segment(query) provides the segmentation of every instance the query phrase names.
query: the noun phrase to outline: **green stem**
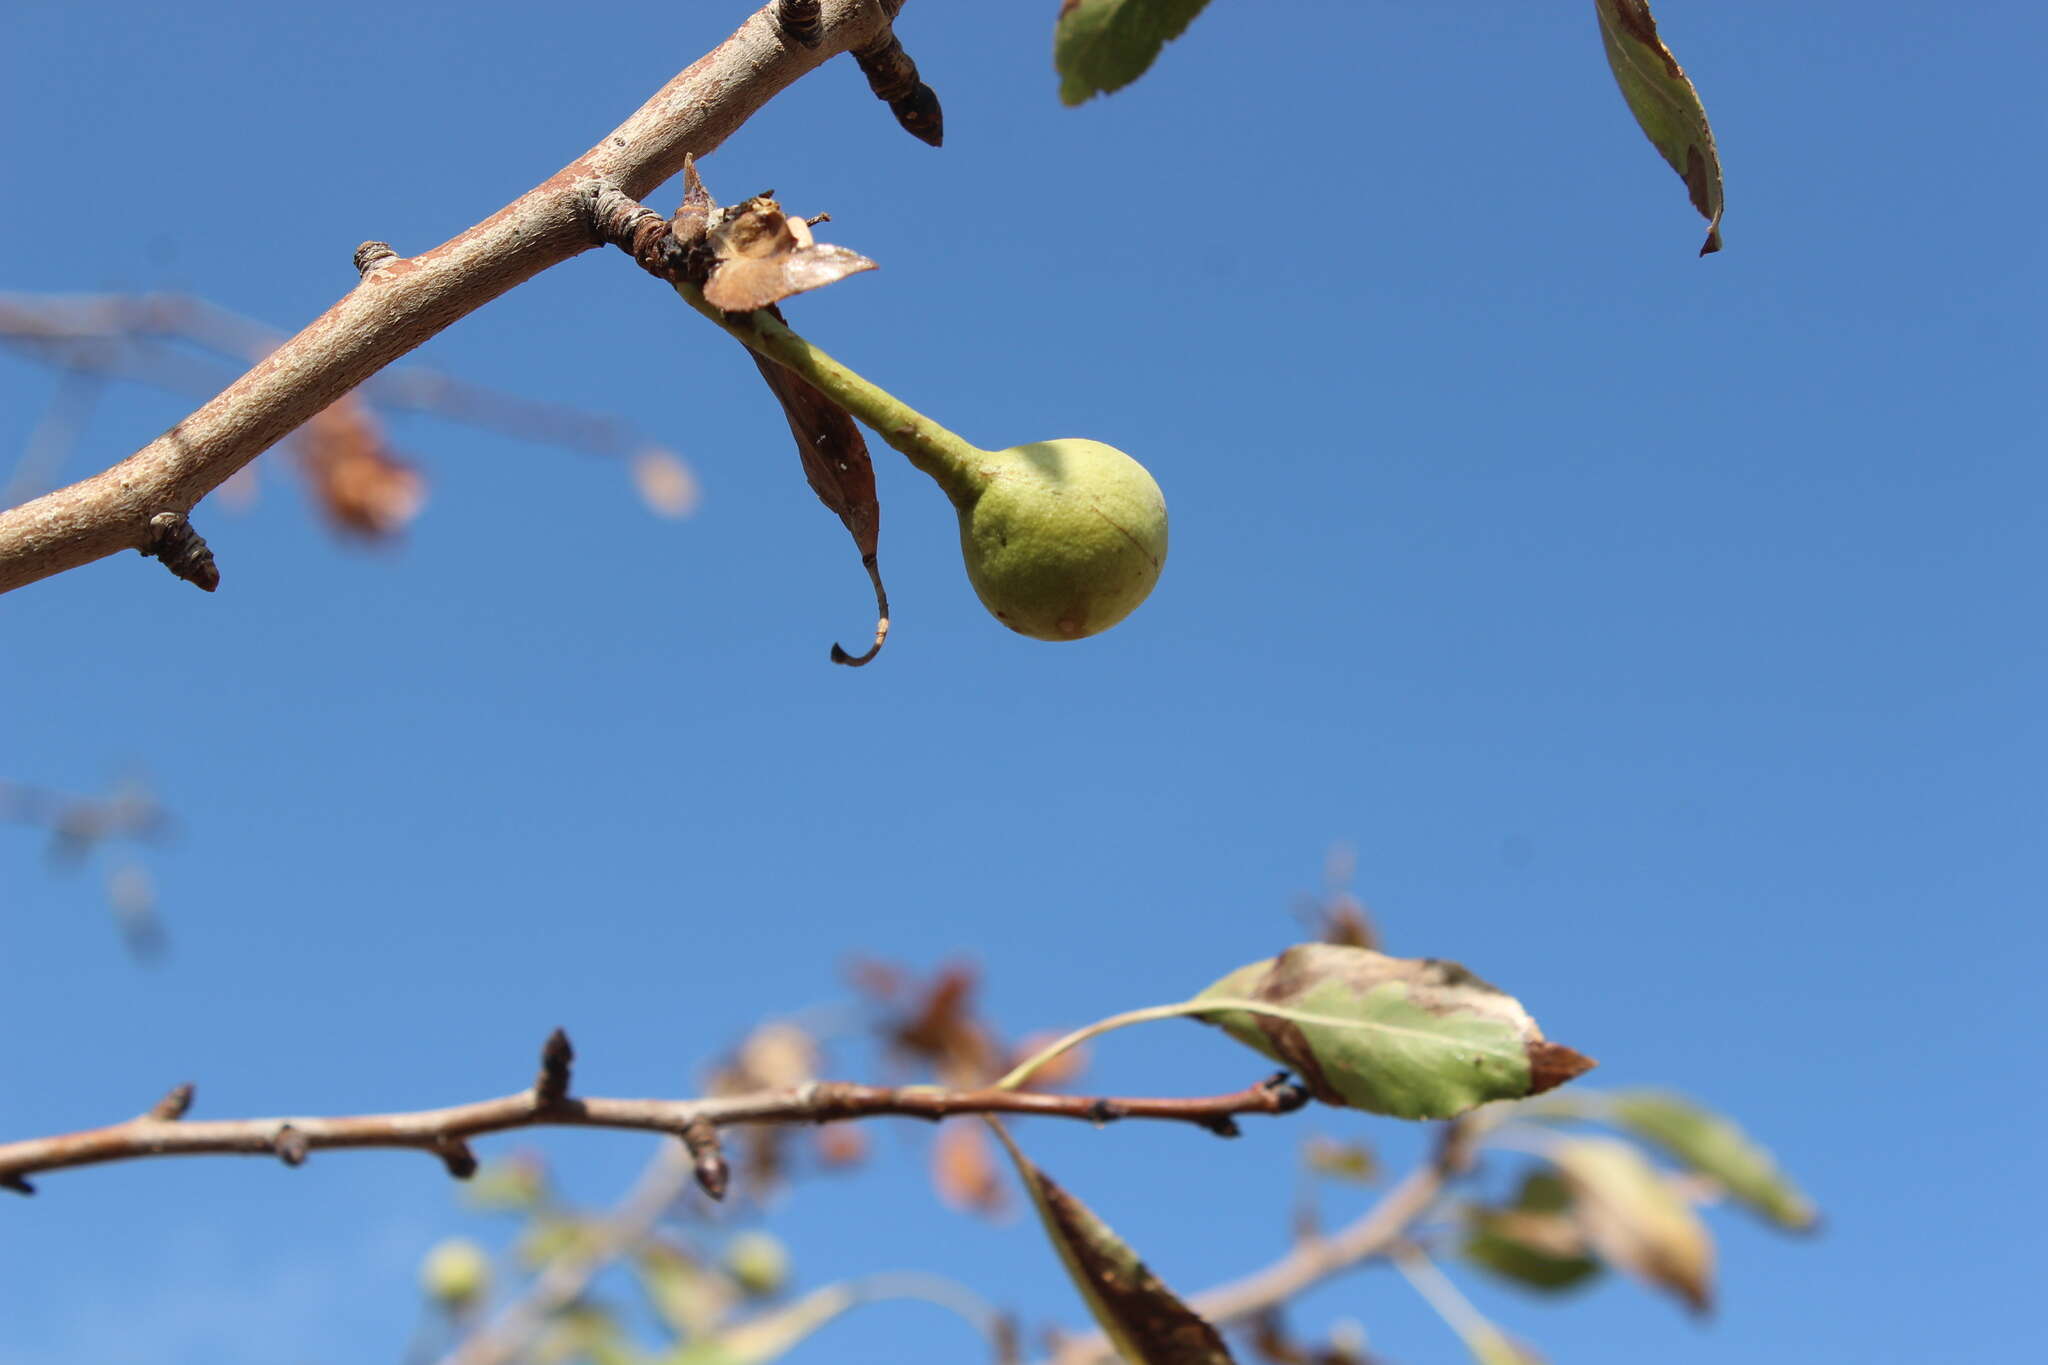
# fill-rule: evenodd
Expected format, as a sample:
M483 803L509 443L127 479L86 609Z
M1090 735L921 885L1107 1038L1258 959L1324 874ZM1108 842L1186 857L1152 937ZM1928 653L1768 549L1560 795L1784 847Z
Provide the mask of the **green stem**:
M1241 1012L1321 1026L1374 1029L1386 1032L1407 1032L1376 1021L1329 1016L1257 1000L1224 998L1205 998L1137 1009L1114 1015L1069 1033L1015 1067L993 1085L997 1090L1015 1090L1023 1085L1041 1067L1080 1044L1115 1029L1156 1020L1219 1013Z
M980 493L979 465L987 453L827 355L765 309L744 313L727 313L708 302L696 286L678 282L675 290L691 306L760 355L792 371L873 430L920 469L935 479L956 505L964 505Z

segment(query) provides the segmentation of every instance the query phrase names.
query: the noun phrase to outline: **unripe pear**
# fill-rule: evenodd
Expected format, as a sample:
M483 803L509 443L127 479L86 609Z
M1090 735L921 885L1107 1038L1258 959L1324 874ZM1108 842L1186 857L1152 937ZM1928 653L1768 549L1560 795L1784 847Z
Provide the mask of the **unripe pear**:
M956 476L939 479L957 508L965 567L980 600L999 621L1025 636L1054 641L1078 639L1104 631L1126 617L1146 598L1157 580L1167 552L1168 530L1165 502L1157 483L1141 464L1113 446L1083 438L1063 438L973 454Z

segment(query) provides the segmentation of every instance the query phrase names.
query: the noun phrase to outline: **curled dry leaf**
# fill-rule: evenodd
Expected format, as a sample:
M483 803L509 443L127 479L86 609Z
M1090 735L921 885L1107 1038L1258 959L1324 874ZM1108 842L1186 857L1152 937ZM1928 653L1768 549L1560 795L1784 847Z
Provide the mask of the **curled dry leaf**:
M1668 1180L1631 1143L1611 1138L1580 1138L1555 1142L1547 1153L1572 1194L1571 1212L1588 1242L1608 1264L1679 1296L1695 1314L1711 1309L1715 1251L1708 1231Z
M1005 1147L1060 1260L1100 1327L1122 1359L1138 1365L1231 1365L1232 1358L1214 1327L1186 1306L1100 1218L1031 1163L999 1124L988 1123Z
M793 295L829 285L852 274L876 269L876 263L847 248L817 243L806 220L784 214L774 199L763 195L713 215L707 242L715 262L702 288L705 299L726 312L747 312L767 307Z
M889 626L888 598L878 569L879 503L871 458L863 436L850 416L800 376L749 351L763 378L781 406L798 449L806 480L821 502L842 521L856 545L875 594L878 618L873 643L865 653L854 656L835 643L830 656L834 662L858 667L874 659L885 642Z
M1652 1090L1632 1090L1609 1094L1604 1113L1616 1124L1649 1141L1692 1170L1711 1179L1732 1198L1780 1227L1795 1231L1812 1231L1819 1223L1819 1214L1812 1201L1778 1168L1770 1153L1750 1139L1735 1123L1675 1093Z
M1724 209L1721 166L1707 117L1697 92L1669 48L1663 44L1647 0L1595 0L1607 62L1635 118L1658 152L1684 180L1692 205L1710 224L1700 256L1721 250L1720 224Z
M1198 1000L1251 1000L1279 1007L1273 1014L1228 1010L1204 1017L1236 1039L1295 1070L1318 1100L1412 1120L1450 1118L1491 1100L1520 1098L1555 1087L1593 1067L1591 1059L1546 1039L1520 1002L1455 963L1433 959L1398 959L1362 948L1330 944L1305 944L1233 972L1202 992Z
M331 523L340 530L367 540L387 540L402 530L424 507L426 487L422 474L392 453L367 405L356 394L348 394L307 421L292 437L316 501Z

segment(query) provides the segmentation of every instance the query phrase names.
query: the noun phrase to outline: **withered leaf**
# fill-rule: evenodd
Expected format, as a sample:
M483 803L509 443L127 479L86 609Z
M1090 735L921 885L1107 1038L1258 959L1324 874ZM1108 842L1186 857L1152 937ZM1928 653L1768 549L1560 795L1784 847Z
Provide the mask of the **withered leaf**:
M1631 1143L1611 1138L1582 1138L1555 1142L1547 1152L1572 1194L1571 1213L1587 1240L1607 1263L1680 1297L1694 1313L1704 1313L1712 1306L1714 1247L1707 1229L1669 1181Z
M831 655L832 661L858 667L874 659L885 641L889 626L888 600L878 567L879 503L871 457L859 428L846 412L797 374L748 350L762 376L782 408L799 453L806 480L823 505L839 517L853 539L874 590L878 617L873 644L864 654L854 656L835 643ZM780 319L779 309L770 309Z
M991 1216L1004 1212L1006 1201L986 1129L971 1122L949 1122L940 1128L931 1151L931 1172L934 1188L943 1203L957 1210Z
M805 220L784 214L774 200L762 196L732 208L710 231L709 243L716 261L702 290L707 301L728 312L746 312L766 307L793 295L829 285L852 274L877 268L875 262L847 248L816 243Z
M1054 1249L1100 1327L1122 1359L1138 1365L1232 1365L1232 1359L1216 1329L1186 1306L1100 1218L1031 1163L999 1124L989 1124L1007 1150Z
M1327 1103L1412 1119L1447 1119L1491 1100L1526 1097L1564 1083L1594 1066L1591 1059L1546 1039L1520 1002L1455 963L1433 959L1399 959L1357 946L1303 944L1231 973L1201 993L1197 1000L1247 1000L1275 1006L1275 1012L1223 1011L1204 1017L1247 1045L1295 1070L1315 1096Z
M1692 205L1710 224L1700 256L1721 250L1720 222L1724 211L1722 173L1711 129L1698 93L1659 34L1647 0L1595 0L1600 28L1608 63L1635 118L1656 149L1685 182Z

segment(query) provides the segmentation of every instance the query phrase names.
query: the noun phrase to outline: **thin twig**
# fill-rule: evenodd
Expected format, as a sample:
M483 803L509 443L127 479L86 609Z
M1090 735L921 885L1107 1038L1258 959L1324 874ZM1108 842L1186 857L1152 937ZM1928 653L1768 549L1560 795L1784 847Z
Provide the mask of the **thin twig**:
M680 172L685 156L708 154L779 91L839 53L869 44L888 23L888 10L867 0L836 0L824 10L817 43L807 47L784 34L776 3L757 12L719 47L690 66L595 146L519 199L442 245L412 257L385 259L327 311L213 399L119 465L0 515L0 592L151 542L150 518L160 512L185 512L233 473L354 387L458 320L541 271L595 246L588 213L595 186L608 184L638 198Z
M529 1127L584 1127L661 1132L690 1139L707 1167L714 1167L703 1131L738 1124L822 1123L885 1116L905 1116L936 1120L951 1116L1002 1113L1062 1118L1099 1124L1127 1118L1186 1122L1229 1136L1234 1114L1285 1114L1306 1104L1306 1092L1284 1080L1267 1081L1230 1094L1193 1098L1091 1097L911 1086L896 1089L830 1081L736 1096L673 1100L570 1096L565 1048L550 1047L537 1085L499 1098L433 1110L329 1117L258 1118L196 1121L150 1112L111 1126L0 1145L0 1186L20 1190L29 1175L72 1167L161 1156L216 1154L266 1155L297 1165L315 1151L340 1148L420 1150L441 1160L459 1177L475 1168L465 1140L479 1135Z

